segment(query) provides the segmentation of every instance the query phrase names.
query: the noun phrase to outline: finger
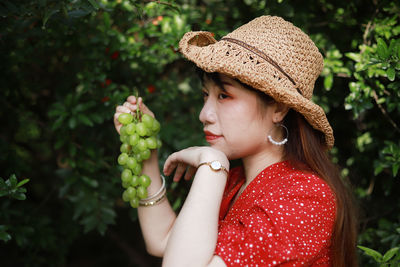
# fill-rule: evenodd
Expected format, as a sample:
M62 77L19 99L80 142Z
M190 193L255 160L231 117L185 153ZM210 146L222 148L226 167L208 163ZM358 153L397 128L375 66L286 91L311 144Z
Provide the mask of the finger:
M178 165L175 172L173 179L174 182L178 182L179 181L186 170L187 165L182 163L178 163Z
M130 110L129 111L129 112L133 112L136 111L137 107L137 106L132 104L128 102L126 102L122 105Z
M120 133L120 129L122 126L122 125L118 120L119 115L121 114L120 112L116 112L114 115L114 123L115 129L116 129L118 133Z
M188 167L188 168L184 177L184 180L189 180L193 177L196 172L197 168L196 168L192 166Z
M153 117L154 117L154 113L143 103L143 100L140 96L138 99L138 105L140 109L142 112L147 114Z
M132 95L128 97L127 100L128 102L134 105L136 105L137 100L135 96Z
M176 167L178 163L177 164L176 157L176 152L172 154L165 160L163 171L165 175L169 176Z
M128 107L124 106L117 106L116 111L116 112L123 113L130 113L131 111Z
M116 130L118 133L119 135L120 133L120 129L121 131L122 124L118 125L115 125Z

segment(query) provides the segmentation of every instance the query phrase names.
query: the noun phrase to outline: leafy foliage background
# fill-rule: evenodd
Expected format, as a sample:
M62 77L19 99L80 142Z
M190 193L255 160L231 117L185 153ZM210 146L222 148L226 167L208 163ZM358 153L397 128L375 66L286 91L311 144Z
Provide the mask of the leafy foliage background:
M228 32L260 15L279 15L292 22L311 35L325 58L325 68L315 87L315 100L324 108L335 131L336 142L332 153L336 162L341 166L344 179L350 179L360 210L360 266L399 266L400 226L399 176L400 158L400 38L400 7L398 1L359 0L347 1L331 0L303 1L207 0L152 1L138 0L31 0L15 1L5 0L0 3L0 153L0 266L160 266L160 260L147 255L136 218L136 212L121 201L122 191L116 159L119 152L119 138L113 127L112 119L115 107L131 94L141 94L162 124L161 137L163 145L159 153L161 165L169 153L188 146L205 144L198 116L202 101L199 82L193 68L177 51L178 42L184 33L191 30L209 30L218 39ZM190 184L170 184L169 197L178 211Z

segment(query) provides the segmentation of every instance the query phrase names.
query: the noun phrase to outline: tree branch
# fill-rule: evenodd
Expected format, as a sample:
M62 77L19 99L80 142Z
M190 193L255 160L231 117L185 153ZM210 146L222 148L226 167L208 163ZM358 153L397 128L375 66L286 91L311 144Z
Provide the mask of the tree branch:
M382 105L378 102L378 96L375 90L372 90L372 94L375 101L375 102L380 110L381 112L390 123L395 129L396 131L400 133L400 129L399 127L393 120L389 115Z

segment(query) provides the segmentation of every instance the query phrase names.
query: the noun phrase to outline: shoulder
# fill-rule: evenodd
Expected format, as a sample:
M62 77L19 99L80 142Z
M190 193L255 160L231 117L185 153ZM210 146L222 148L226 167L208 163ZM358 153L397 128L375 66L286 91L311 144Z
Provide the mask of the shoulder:
M271 210L272 207L276 208L289 207L293 211L301 212L324 213L330 217L333 217L336 212L336 203L334 193L328 184L320 177L314 173L306 171L296 170L295 168L288 170L277 176L267 184L265 188L261 191L255 205L260 206L267 210Z
M299 170L289 165L281 171L274 179L270 181L270 190L268 190L269 193L281 195L296 195L303 194L317 197L318 196L334 199L334 194L328 183L316 174L310 171Z

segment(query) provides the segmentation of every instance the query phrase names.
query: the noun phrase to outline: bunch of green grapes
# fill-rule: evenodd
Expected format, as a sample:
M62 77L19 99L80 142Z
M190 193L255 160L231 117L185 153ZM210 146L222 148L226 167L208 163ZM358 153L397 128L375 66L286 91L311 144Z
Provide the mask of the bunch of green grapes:
M136 208L139 206L139 200L148 197L147 187L151 184L151 180L148 175L142 174L143 161L149 159L151 154L151 150L161 147L161 141L156 137L160 129L160 123L154 118L148 114L144 114L138 109L134 115L127 113L119 114L118 121L123 125L120 130L120 139L122 143L120 149L121 153L118 158L118 164L122 166L123 170L121 174L122 185L125 189L122 196L123 200L130 203L131 207Z

